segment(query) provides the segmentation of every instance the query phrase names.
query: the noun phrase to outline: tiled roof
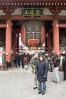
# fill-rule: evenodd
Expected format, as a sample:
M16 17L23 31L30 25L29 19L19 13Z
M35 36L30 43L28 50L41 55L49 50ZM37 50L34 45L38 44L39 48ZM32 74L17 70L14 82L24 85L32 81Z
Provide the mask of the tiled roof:
M16 2L29 3L37 3L42 2L40 3L49 2L66 2L66 0L0 0L0 2L4 3L5 1L5 3L8 2L13 2L11 3Z

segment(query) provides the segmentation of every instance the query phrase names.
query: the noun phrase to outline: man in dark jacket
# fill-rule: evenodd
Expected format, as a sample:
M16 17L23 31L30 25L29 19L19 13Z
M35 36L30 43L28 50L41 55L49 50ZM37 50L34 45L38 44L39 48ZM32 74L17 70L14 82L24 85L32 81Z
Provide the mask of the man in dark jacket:
M45 62L47 61L43 62L43 57L41 55L39 58L39 62L38 62L36 67L35 72L37 76L38 82L38 90L39 90L38 94L41 94L41 92L43 96L44 95L46 91L46 87L47 75L49 66L47 62Z
M20 68L20 55L18 54L16 54L16 69L19 65Z
M24 52L21 56L21 63L23 69L24 67L24 60L25 54Z
M59 83L59 70L60 60L57 54L56 56L55 54L54 58L54 62L52 63L54 63L53 76L53 82L58 83Z
M66 80L66 54L65 52L65 57L62 62L64 75L64 80Z

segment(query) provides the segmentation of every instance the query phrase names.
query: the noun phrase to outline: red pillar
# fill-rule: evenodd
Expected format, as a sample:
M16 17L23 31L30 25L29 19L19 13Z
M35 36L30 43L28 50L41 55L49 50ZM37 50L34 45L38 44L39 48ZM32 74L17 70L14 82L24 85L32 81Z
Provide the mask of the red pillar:
M56 55L59 51L59 29L58 20L56 18L53 23L53 39L54 43L53 41L54 45L54 52Z
M21 40L24 45L25 43L25 35L24 26L21 26Z
M6 21L6 62L11 62L11 20L9 19L7 20Z

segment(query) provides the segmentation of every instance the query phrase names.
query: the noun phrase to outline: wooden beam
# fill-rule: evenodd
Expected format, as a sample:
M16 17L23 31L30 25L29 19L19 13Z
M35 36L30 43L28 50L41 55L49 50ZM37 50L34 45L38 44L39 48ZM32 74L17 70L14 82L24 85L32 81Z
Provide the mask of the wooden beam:
M66 20L66 16L58 16L57 19L60 20Z
M11 21L12 20L54 20L54 16L53 16L49 15L51 16L47 15L39 17L26 17L19 15L13 15L15 16L10 16ZM58 16L57 19L60 20L66 20L66 16ZM7 20L9 17L7 16L2 16L4 15L0 16L0 21L2 19L3 21L3 19Z
M66 24L59 24L59 27L62 28L66 28Z
M48 16L47 14L47 16L35 17L26 17L19 15L13 15L15 16L11 16L10 19L13 20L53 20L55 18L52 16ZM0 16L0 21L2 19L3 21L3 19L7 20L8 18L8 16Z
M0 24L0 28L5 28L6 26L6 24Z
M35 17L30 17L18 16L11 16L11 20L53 20L55 18L52 16L47 16Z

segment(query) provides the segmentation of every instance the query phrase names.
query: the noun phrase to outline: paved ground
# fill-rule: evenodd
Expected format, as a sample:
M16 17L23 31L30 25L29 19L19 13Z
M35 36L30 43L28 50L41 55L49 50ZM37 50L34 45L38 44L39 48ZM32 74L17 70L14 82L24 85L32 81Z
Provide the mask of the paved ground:
M52 82L52 76L54 74L49 72L49 75L47 85L47 91L45 95L44 96L36 94L38 93L38 90L33 90L33 79L34 75L28 70L22 70L21 68L19 69L14 69L6 71L0 71L0 99L66 99L66 82L64 81L62 81L63 75L63 73L59 73L60 77L60 83L58 84Z

